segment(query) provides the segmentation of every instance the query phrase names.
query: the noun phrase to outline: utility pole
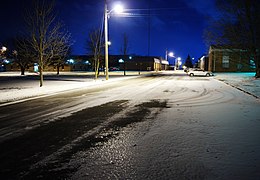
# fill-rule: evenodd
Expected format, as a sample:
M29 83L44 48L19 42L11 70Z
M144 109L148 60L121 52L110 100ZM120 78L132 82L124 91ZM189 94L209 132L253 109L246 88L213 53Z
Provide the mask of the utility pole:
M105 23L104 27L105 25L104 29L105 33L104 31L105 37L105 65L106 71L105 69L106 75L106 80L110 79L109 78L108 71L108 14L107 1L105 0L105 4L104 17L104 23Z

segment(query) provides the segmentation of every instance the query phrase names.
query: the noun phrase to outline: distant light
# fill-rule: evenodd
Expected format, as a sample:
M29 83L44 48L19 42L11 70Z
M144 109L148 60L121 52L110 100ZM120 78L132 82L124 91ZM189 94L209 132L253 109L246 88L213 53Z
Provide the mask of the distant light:
M181 57L178 57L177 60L180 61L181 59Z
M3 45L1 51L3 52L7 51L7 48L4 46Z
M36 63L34 63L34 72L38 72L39 68L38 70L38 64Z
M73 59L69 59L68 61L67 59L67 62L73 64L74 62L74 60Z
M116 12L114 13L122 13L124 10L123 6L121 4L117 4L117 6L116 4L113 10Z
M111 41L109 41L107 42L109 46L112 44Z
M168 56L173 57L174 57L174 53L172 52L170 52L169 51Z
M17 56L18 54L19 53L15 50L12 51L13 55Z
M6 51L7 49L7 48L3 46L2 49L2 51Z
M124 60L123 59L119 59L118 62L120 63L124 63Z
M86 64L90 64L88 60L85 61Z
M129 59L132 59L132 56L129 56Z
M4 62L6 64L10 63L10 61L6 59L2 62Z

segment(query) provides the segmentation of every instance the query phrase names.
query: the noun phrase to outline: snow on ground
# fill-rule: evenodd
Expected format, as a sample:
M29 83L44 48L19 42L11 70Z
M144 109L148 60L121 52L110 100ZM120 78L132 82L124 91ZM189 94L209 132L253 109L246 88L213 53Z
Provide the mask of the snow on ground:
M93 79L93 73L73 72L61 72L60 76L55 75L55 73L45 73L45 78L43 87L39 87L39 83L38 76L34 73L28 73L24 76L20 76L20 72L0 72L0 103L10 102L20 100L27 98L31 98L37 96L42 96L57 93L63 91L71 90L79 88L86 88L95 85L106 83L124 78L129 78L138 76L138 72L127 72L127 76L123 76L123 72L111 72L109 81L106 81L104 76L100 77L97 81ZM260 97L260 79L254 79L254 73L216 73L214 78L215 78L228 84L239 89L256 97ZM184 71L178 71L177 73L181 73ZM144 74L143 72L140 74Z
M247 73L215 73L215 78L241 90L254 96L259 98L260 96L260 79L257 79L254 77L255 73L251 72Z
M0 88L0 103L4 102L20 100L26 98L50 94L77 88L81 88L85 86L86 86L87 82L89 84L97 83L100 81L95 81L92 79L81 79L81 81L72 81L74 80L69 81L65 81L64 78L59 78L59 80L44 80L43 87L39 87L39 80L35 78L35 74L31 73L26 73L26 75L24 76L19 75L19 72L15 73L11 73L7 72L8 73L1 73L0 76L1 81Z
M242 89L243 85L233 81L234 79L243 82L248 79L248 74L244 75L240 73L229 76L224 73L218 74L214 77L189 77L179 70L179 75L167 77L168 76L157 77L150 82L139 84L137 83L126 89L117 89L118 92L109 93L113 99L125 97L136 105L141 102L149 100L166 100L167 104L163 110L159 111L154 107L150 109L152 113L144 122L140 123L133 128L133 126L123 129L117 138L113 138L107 144L87 153L78 153L74 160L75 164L80 159L82 159L79 170L72 179L101 179L105 177L108 179L119 179L123 177L127 179L242 179L257 179L260 177L259 170L259 158L260 146L258 137L260 127L258 114L259 110L259 101L254 97L237 90L215 79L221 78L230 83L237 83ZM134 110L125 108L124 111L134 112ZM119 91L124 92L120 94ZM259 82L258 80L253 83Z
M101 76L96 81L94 78L94 74L90 72L61 72L58 77L55 72L46 72L44 75L43 87L39 87L39 76L34 73L25 73L25 76L21 76L19 72L0 72L0 104L8 102L11 102L28 98L32 98L37 96L41 96L53 94L64 91L72 90L80 88L86 88L92 86L112 82L110 81L120 80L124 78L131 78L137 76L139 72L127 72L127 76L123 76L123 72L110 72L109 82L105 80L105 76L101 74Z
M184 71L171 72L166 73L180 73L181 75L164 79L159 77L150 82L141 82L129 87L116 88L107 92L110 96L97 94L86 103L91 104L98 97L102 98L102 103L117 99L128 99L134 104L109 119L113 121L120 120L129 112L133 112L134 105L151 100L168 100L167 106L159 113L158 108L152 107L151 111L154 119L150 117L135 127L131 126L124 128L117 138L113 138L103 146L97 146L96 151L78 152L70 162L60 169L66 168L75 162L75 167L80 167L79 171L75 174L74 179L90 175L103 175L107 178L115 179L129 175L136 175L137 179L144 179L160 177L166 179L180 179L184 173L187 179L257 179L259 175L259 154L260 150L259 139L259 118L257 114L259 110L259 101L253 97L259 96L260 80L253 78L254 73L216 73L216 76L199 78L185 76ZM0 73L0 98L2 102L9 100L57 92L77 88L86 88L93 85L99 85L124 78L135 77L130 75L126 77L120 75L112 77L106 82L103 77L96 81L89 74L71 72L57 77L52 74L46 76L43 87L39 88L39 81L32 75L21 77L17 74ZM250 97L222 83L216 83L215 78L254 96Z

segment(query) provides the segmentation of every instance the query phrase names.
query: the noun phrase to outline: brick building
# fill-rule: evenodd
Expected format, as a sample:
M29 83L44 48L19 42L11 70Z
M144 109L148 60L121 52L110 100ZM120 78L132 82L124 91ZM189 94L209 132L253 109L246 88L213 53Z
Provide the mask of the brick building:
M204 64L204 69L207 70L214 72L248 72L255 71L255 64L253 60L254 59L251 59L246 50L240 49L235 49L227 48L223 46L219 46L211 45L209 51L208 56L208 60L204 61L206 65L206 68Z

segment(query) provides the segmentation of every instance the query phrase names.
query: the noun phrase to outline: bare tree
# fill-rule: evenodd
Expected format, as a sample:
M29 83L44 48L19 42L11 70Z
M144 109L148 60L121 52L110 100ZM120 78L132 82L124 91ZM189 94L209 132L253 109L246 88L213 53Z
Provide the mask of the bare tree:
M14 57L15 61L19 66L21 70L21 75L24 75L25 73L26 68L30 66L30 64L34 62L35 57L33 53L32 47L30 46L30 42L28 38L27 38L19 37L21 38L16 38L15 43L15 50L13 50L12 55Z
M100 29L96 29L98 30L92 30L89 34L89 39L87 41L87 49L89 52L89 53L93 55L93 60L92 64L94 64L95 78L96 80L98 77L99 73L99 69L102 57L103 52L104 42L102 38L102 31L101 33Z
M60 68L66 64L65 59L69 55L71 51L70 48L69 48L66 53L65 50L63 53L59 53L55 54L53 58L52 57L51 62L50 64L54 66L55 68L56 66L57 71L57 75L61 74L60 73Z
M217 0L217 6L221 13L222 17L215 21L214 20L212 24L205 32L205 37L208 44L213 44L224 45L225 47L236 48L240 48L246 50L248 57L253 57L256 67L256 72L255 76L260 78L260 62L259 58L260 40L260 10L259 12L260 4L260 0Z
M60 50L62 51L67 48L61 50L61 46L67 41L62 38L67 38L71 37L66 32L62 31L61 27L62 27L60 23L55 23L56 16L54 13L54 0L49 3L44 0L36 0L33 5L33 8L28 11L26 15L26 22L28 30L30 37L30 44L34 51L35 55L38 60L39 69L40 77L40 86L44 85L43 84L43 75L44 67L48 65L54 57L55 55L60 54L56 51Z
M61 66L65 64L64 59L67 57L71 50L70 48L73 42L71 40L71 34L65 31L59 32L58 31L56 32L57 34L51 37L54 38L51 40L52 44L51 48L52 56L50 64L57 67L57 75L59 75L59 71Z
M129 52L130 47L129 46L129 39L126 33L124 33L123 36L123 44L120 50L121 52L124 56L126 58ZM124 75L126 75L126 59L124 59Z

